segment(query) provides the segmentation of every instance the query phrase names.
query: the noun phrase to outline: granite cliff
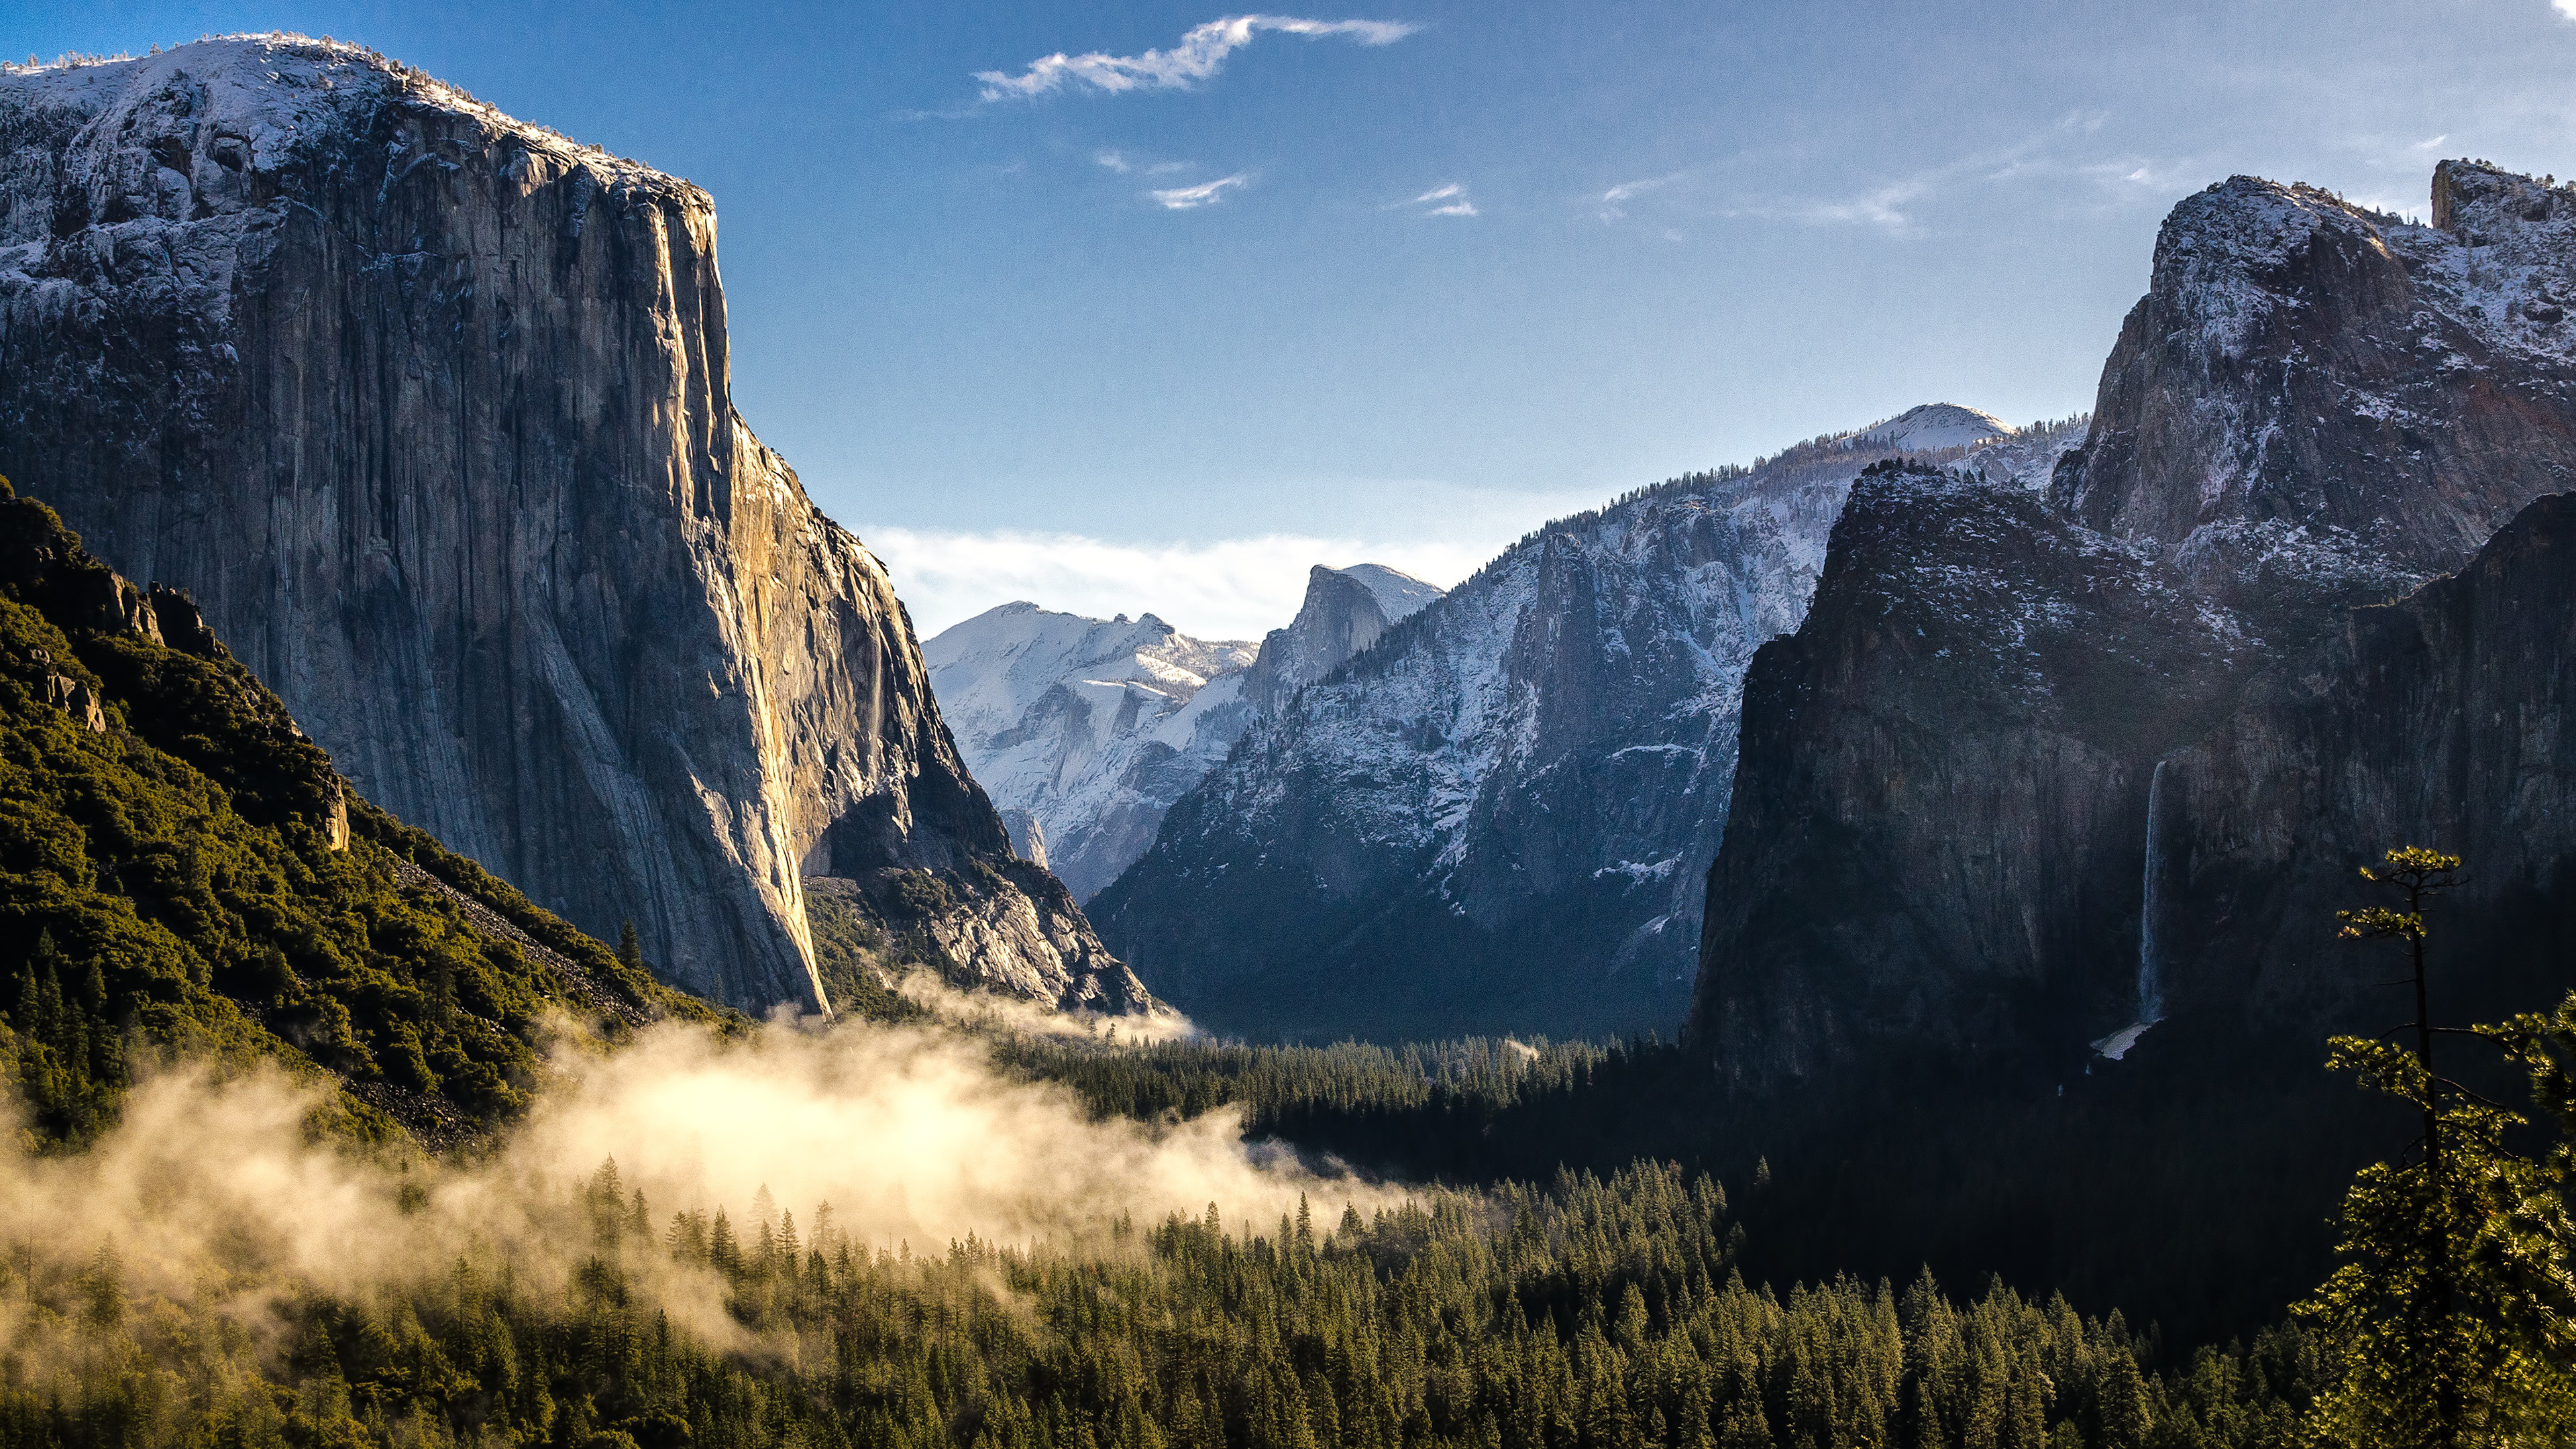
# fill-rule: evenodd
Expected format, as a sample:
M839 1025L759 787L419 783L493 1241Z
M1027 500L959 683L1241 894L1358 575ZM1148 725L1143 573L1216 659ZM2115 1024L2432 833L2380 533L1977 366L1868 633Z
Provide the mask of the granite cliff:
M655 968L673 982L745 1007L822 1003L804 900L807 876L952 875L1010 855L1005 831L941 724L910 623L875 558L818 510L732 407L712 200L699 188L503 115L417 72L347 44L266 35L200 42L142 59L0 72L0 470L43 479L91 548L128 576L185 583L237 654L276 691L358 787L597 935L633 919ZM983 943L994 983L1061 1004L1129 1010L1149 1000L1059 888L1031 895L975 877L969 896L994 909L948 931Z
M2351 903L2353 869L2393 843L2477 840L2496 853L2498 900L2537 898L2562 868L2555 832L2497 845L2553 788L2533 763L2553 758L2548 570L2565 565L2544 505L2471 567L2506 518L2576 483L2576 357L2561 304L2576 279L2576 192L2452 161L2436 172L2430 228L2349 206L2322 192L2238 177L2184 201L2163 227L2151 283L2106 364L2090 434L2058 467L2044 502L1954 479L1898 478L1854 497L1805 625L1754 662L1734 812L1712 871L1692 1026L1732 1083L1764 1090L1900 1050L1966 1052L2062 1081L2094 1053L2168 1050L2187 1026L2134 1030L2194 1010L2305 1042L2351 1007L2351 963L2323 960L2332 908Z

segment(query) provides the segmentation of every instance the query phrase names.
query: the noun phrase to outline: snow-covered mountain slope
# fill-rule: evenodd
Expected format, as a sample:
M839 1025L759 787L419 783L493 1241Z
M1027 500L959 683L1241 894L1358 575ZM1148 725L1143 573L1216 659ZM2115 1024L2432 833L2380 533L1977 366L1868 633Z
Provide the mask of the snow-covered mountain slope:
M1149 845L1165 809L1229 749L1250 715L1239 699L1240 677L1257 652L1249 642L1192 640L1155 616L1098 621L1015 601L961 622L924 643L933 691L973 775L1010 821L1023 818L1037 827L1014 832L1024 856L1042 839L1045 862L1080 899L1104 885Z
M1153 963L1155 987L1219 1030L1306 1037L1522 1029L1555 1033L1675 1027L1687 1003L1697 947L1702 873L1715 853L1731 788L1743 670L1757 646L1798 626L1849 487L1864 466L1897 453L1889 423L1810 441L1753 466L1684 477L1540 529L1287 703L1172 811L1153 850L1092 902L1105 935ZM2006 432L1927 456L2035 479L2083 432L2077 419L2035 435ZM1956 428L1967 409L1931 421Z
M1381 565L1362 564L1339 570L1316 566L1298 618L1260 643L1194 640L1153 615L1105 622L1046 610L1024 601L1003 605L952 627L924 645L933 687L970 769L1000 809L1022 855L1048 865L1081 898L1113 880L1151 846L1167 809L1225 756L1250 723L1375 641L1388 626L1442 595L1438 587Z
M1363 563L1338 571L1361 582L1371 592L1389 623L1399 621L1444 595L1445 591L1437 586L1397 570L1380 565Z

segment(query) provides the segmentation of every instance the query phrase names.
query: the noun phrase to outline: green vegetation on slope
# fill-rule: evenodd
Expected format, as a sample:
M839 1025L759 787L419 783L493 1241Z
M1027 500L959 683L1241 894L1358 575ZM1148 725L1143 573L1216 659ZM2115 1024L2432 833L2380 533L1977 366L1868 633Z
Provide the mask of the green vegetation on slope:
M2312 1392L2312 1363L2293 1332L2163 1365L2152 1338L1996 1287L1961 1304L1923 1278L1903 1292L1844 1279L1782 1295L1747 1288L1730 1267L1736 1239L1715 1183L1643 1164L1606 1182L1584 1175L1318 1226L1288 1219L1260 1237L1177 1216L1081 1257L967 1241L926 1257L849 1242L821 1214L740 1225L682 1213L664 1225L604 1167L566 1214L588 1225L591 1256L559 1289L529 1283L502 1261L462 1261L436 1280L350 1302L306 1295L285 1308L283 1363L186 1308L129 1294L113 1257L36 1281L0 1279L0 1295L27 1304L28 1328L0 1369L0 1449L160 1446L548 1445L566 1449L746 1449L770 1445L985 1449L1742 1449L1778 1445L2053 1449L2279 1443ZM643 1289L655 1258L692 1266L752 1340L731 1355L710 1350Z
M78 1144L106 1127L142 1053L185 1053L238 1063L263 1058L341 1078L343 1125L373 1137L402 1125L433 1141L507 1118L522 1106L548 1016L563 1011L612 1035L651 1016L707 1009L655 984L473 864L346 792L325 754L298 731L279 701L208 634L182 596L138 590L86 555L51 510L0 485L0 1075L23 1095L39 1139Z

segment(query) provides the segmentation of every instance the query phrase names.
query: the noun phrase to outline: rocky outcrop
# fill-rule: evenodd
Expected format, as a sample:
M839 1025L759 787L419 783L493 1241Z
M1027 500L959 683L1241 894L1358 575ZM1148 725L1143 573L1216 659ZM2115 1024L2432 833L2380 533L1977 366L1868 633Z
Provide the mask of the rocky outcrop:
M2576 481L2576 355L2557 300L2576 277L2576 193L2454 161L2435 175L2435 228L2409 226L2310 189L2238 178L2183 202L2163 228L2151 289L2124 323L2083 449L2059 465L2042 507L1956 482L1891 486L1857 496L1804 628L1756 664L1733 818L1713 869L1692 1027L1739 1086L1767 1089L1905 1048L2072 1070L2091 1046L2116 1057L2166 1013L2225 1009L2226 1029L2282 1032L2302 1043L2350 999L2317 948L2359 862L2419 831L2491 842L2528 814L2550 738L2526 693L2556 687L2536 562L2506 586L2444 580L2395 610L2364 609L2466 564L2506 516ZM2500 877L2531 893L2553 878L2544 830L2534 851L2498 850ZM2514 677L2471 688L2475 667Z
M1301 686L1322 678L1375 643L1394 623L1442 595L1443 591L1381 566L1363 565L1347 571L1313 566L1299 612L1289 626L1268 633L1240 688L1243 697L1258 717L1276 717Z
M144 59L0 73L0 469L45 479L91 547L130 576L186 582L215 630L281 696L362 790L597 935L633 920L654 967L675 983L747 1007L820 1001L801 891L807 873L963 869L1010 854L1004 830L941 725L910 625L876 559L817 510L732 408L712 201L696 187L509 118L412 70L345 44L253 36L192 44ZM1055 900L1023 902L1055 931L1087 933L1078 911Z
M2091 436L2054 483L2054 501L2085 525L2122 538L2154 541L2201 589L2273 620L2278 643L2328 627L2339 608L2382 601L2463 564L2496 527L2534 496L2576 485L2576 336L2564 313L2576 293L2576 192L2456 160L2435 172L2432 228L2354 207L2316 189L2237 177L2178 204L2159 236L2150 291L2129 313L2102 376Z
M1796 628L1854 475L1899 449L1864 430L1807 443L1757 465L1686 477L1546 526L1331 673L1302 687L1172 811L1153 850L1091 903L1105 936L1192 1017L1225 1031L1303 1037L1672 1030L1687 1007L1700 934L1701 874L1727 818L1743 668L1763 641ZM1933 456L1978 464L2025 493L2076 434L2072 427L2021 436L1991 424L1971 441ZM1949 408L1942 425L1979 415Z

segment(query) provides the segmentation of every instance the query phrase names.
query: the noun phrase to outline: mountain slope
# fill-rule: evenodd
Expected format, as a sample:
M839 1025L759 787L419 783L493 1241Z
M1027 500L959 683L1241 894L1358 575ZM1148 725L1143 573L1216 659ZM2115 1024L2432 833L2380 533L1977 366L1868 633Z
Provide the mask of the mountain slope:
M0 1001L0 1075L24 1101L41 1136L80 1140L105 1125L146 1052L180 1047L234 1061L265 1059L339 1079L344 1125L377 1137L406 1128L433 1145L504 1119L522 1106L555 1012L612 1034L672 1012L709 1017L708 1009L625 968L613 954L436 842L347 792L327 757L203 624L184 595L136 588L91 559L51 512L0 484Z
M1225 752L1249 715L1240 698L1241 674L1256 652L1245 643L1194 641L1152 615L1104 622L1048 611L1024 602L1003 605L947 629L923 645L934 693L976 778L1009 815L1024 815L1036 830L1018 842L1024 857L1041 841L1045 862L1078 897L1105 885L1149 844L1166 808Z
M1153 850L1092 903L1105 935L1192 1016L1223 1030L1289 1036L1670 1029L1684 1012L1696 953L1701 871L1726 817L1743 666L1762 641L1796 627L1853 476L1895 448L1853 433L1804 444L1756 466L1679 479L1541 529L1291 701L1172 811ZM1973 456L2020 487L2043 476L2074 431L1992 435Z
M1384 566L1364 564L1341 570L1315 566L1297 619L1258 645L1192 640L1152 615L1103 623L1013 602L953 626L924 644L934 691L975 776L1002 807L1022 856L1050 866L1078 896L1093 893L1113 880L1149 848L1169 807L1218 764L1253 720L1274 713L1297 690L1373 643L1386 628L1442 594L1439 588Z
M732 408L712 201L698 188L514 120L410 69L346 44L238 36L128 61L8 70L0 83L0 469L44 479L95 551L132 577L186 579L215 625L363 789L597 934L631 919L664 977L745 1007L821 1002L804 900L806 876L928 871L966 886L974 861L1008 861L1008 837L941 725L909 624L876 559L817 510ZM1004 888L991 903L1083 948L1028 956L998 934L995 982L1113 1007L1145 1000L1062 892Z

